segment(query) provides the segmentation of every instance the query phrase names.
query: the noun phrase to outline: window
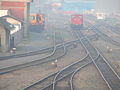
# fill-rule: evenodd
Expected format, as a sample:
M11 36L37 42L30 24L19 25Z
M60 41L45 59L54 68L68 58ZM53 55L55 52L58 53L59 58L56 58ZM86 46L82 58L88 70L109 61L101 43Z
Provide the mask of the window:
M36 18L34 16L30 16L30 20L34 20Z

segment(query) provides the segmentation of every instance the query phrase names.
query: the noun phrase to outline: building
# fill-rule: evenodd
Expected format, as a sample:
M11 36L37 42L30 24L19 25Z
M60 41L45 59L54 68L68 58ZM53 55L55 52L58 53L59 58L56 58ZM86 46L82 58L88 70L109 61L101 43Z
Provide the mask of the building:
M28 24L29 19L28 21L29 17L28 19L29 15L30 7L30 2L32 2L32 0L0 0L0 10L8 10L8 11L10 15L18 18L24 20L25 23L24 28L25 26L24 31L24 37L27 38L28 36L28 28L29 22Z
M2 18L6 20L6 21L14 26L14 27L10 32L10 36L11 38L14 37L14 44L15 46L22 41L24 36L23 37L24 30L24 26L23 28L24 21L22 21L22 20L12 16L7 15L2 17Z
M13 29L10 23L6 22L7 21L2 18L0 18L0 51L5 52L9 50L10 48L10 30L12 30Z
M22 21L20 20L22 19L16 19L18 18L11 16L7 15L2 17L1 18L0 24L1 22L0 31L1 31L0 34L0 47L2 52L5 52L13 48L19 43L22 41L24 36L23 35L24 31L24 27L23 26L24 22ZM13 28L10 28L11 27Z

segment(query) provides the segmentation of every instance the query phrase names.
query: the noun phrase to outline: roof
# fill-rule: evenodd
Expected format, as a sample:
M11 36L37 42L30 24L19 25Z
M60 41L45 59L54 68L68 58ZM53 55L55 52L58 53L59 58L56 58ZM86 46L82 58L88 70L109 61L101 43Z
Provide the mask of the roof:
M15 2L32 2L34 0L0 0L0 1L4 1Z
M4 27L8 30L10 30L14 28L13 26L4 19L1 17L0 18L0 24L4 25Z
M24 21L20 19L10 15L9 15L2 16L3 19L9 17L14 19L22 23L26 23Z

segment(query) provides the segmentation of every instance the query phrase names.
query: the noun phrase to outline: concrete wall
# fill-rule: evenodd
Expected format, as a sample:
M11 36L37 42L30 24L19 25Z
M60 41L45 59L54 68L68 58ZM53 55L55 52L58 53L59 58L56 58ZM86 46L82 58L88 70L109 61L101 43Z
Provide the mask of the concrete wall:
M0 37L1 41L0 50L2 52L8 52L6 51L11 50L9 49L14 46L10 46L13 45L15 46L20 43L23 39L24 28L22 26L21 29L13 34L10 34L10 31L5 29L3 25L0 25ZM14 45L11 40L13 36L14 38ZM11 43L12 43L12 44L11 45Z
M0 9L9 9L10 11L10 13L11 15L16 17L20 19L24 19L24 13L25 3L23 2L14 2L4 1L2 2L1 3L1 8Z
M0 34L1 38L0 36L1 40L1 47L0 48L2 52L7 52L10 48L10 34L9 30L6 30L3 25L0 24Z
M24 26L24 38L28 38L29 33L28 29L29 23L29 16L28 18L30 9L30 2L33 0L20 0L22 1L18 0L3 0L1 1L0 2L0 9L9 9L11 13L11 15L12 15L18 18L23 19L25 23Z

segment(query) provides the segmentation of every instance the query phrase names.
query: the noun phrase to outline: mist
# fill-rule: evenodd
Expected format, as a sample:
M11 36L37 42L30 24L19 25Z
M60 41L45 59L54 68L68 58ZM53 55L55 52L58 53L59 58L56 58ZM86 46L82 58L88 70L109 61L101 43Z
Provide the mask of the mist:
M95 10L99 12L112 13L120 13L120 0L96 0L95 9Z

